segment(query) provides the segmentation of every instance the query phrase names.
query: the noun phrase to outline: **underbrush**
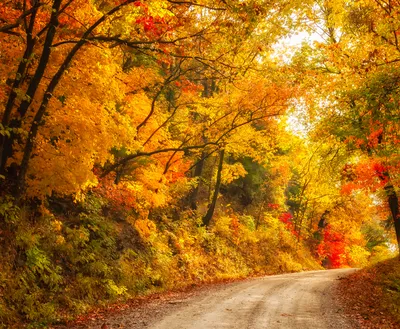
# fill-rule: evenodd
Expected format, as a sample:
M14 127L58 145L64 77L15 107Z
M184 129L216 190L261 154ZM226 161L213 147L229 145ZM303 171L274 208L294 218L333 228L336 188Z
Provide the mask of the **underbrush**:
M152 219L139 217L132 213L113 212L105 199L95 195L88 195L84 202L72 206L57 200L45 207L41 206L35 210L16 207L10 198L1 200L0 214L3 219L0 225L0 325L5 328L26 326L34 328L43 327L51 323L62 323L97 306L128 299L137 296L199 283L257 275L300 271L320 268L311 255L297 240L279 219L270 218L257 228L252 216L221 215L215 218L211 227L207 229L201 225L201 218L195 218L191 212L180 213L179 218L163 214Z

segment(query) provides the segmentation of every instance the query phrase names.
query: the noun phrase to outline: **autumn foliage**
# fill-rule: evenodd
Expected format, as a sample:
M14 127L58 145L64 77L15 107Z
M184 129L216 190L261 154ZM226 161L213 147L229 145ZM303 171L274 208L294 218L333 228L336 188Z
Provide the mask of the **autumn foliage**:
M318 255L328 267L335 268L339 268L348 265L347 262L346 248L347 244L343 235L337 232L333 232L331 227L328 225L324 231L323 238L322 242L318 245L317 250Z
M325 267L360 266L389 257L392 234L382 226L390 212L396 230L400 232L397 194L399 183L398 127L399 77L397 66L397 8L381 8L377 1L347 2L338 0L315 2L253 0L249 1L95 0L69 0L33 1L17 0L0 2L0 326L29 325L38 327L69 320L96 305L123 301L140 295L201 282ZM311 31L325 16L328 39L279 55L280 42L297 31ZM391 20L381 19L382 9ZM376 26L369 27L369 15Z

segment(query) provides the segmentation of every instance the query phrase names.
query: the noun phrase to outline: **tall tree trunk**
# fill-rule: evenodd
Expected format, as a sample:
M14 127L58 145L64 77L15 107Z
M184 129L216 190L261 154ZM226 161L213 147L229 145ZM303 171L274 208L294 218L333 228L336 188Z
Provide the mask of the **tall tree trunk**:
M56 34L57 28L59 24L58 18L59 12L61 6L62 0L55 0L53 4L51 13L49 30L48 29L44 43L43 48L36 71L29 84L26 92L26 96L19 107L18 110L22 119L27 113L29 107L33 100L37 91L42 80L50 58L52 44Z
M217 177L216 183L212 200L208 208L207 212L203 218L203 225L207 227L210 223L214 213L217 201L220 188L221 184L221 177L223 165L224 157L224 150L223 148L220 152L220 156L218 168Z
M386 182L384 189L386 193L388 205L391 213L395 229L396 237L399 251L400 253L400 217L399 202L397 194L395 188L391 182L390 174L389 171L385 171L379 172L377 174L380 180Z
M17 71L13 82L11 88L5 108L1 122L4 128L18 128L19 124L13 121L10 125L10 120L17 95L17 90L24 79L28 67L29 59L31 58L36 41L33 35L34 24L39 6L39 1L32 7L33 11L28 24L26 40L26 46L24 54L19 63ZM15 135L12 131L10 136L4 136L0 135L0 175L5 173L7 159L12 156L12 145L15 138Z
M192 210L197 210L197 199L200 187L201 181L201 177L203 170L205 162L206 153L203 151L201 155L201 157L197 164L196 164L194 173L194 177L199 177L199 181L197 185L193 190L190 196L190 206Z
M54 91L58 85L63 75L71 63L77 53L87 42L87 37L100 25L109 17L120 10L122 8L134 2L134 0L126 0L126 1L118 5L102 16L96 21L84 32L82 36L72 48L66 56L63 62L51 79L45 92L38 110L35 115L29 131L27 141L24 150L16 185L15 195L19 198L25 190L25 179L29 163L34 147L35 139L39 131L39 127L42 123L47 109L48 104L53 96ZM47 34L44 48L51 37L54 38L55 30L58 25L57 16L54 15L54 9L50 21L51 25ZM60 0L55 0L53 7L58 12ZM24 114L25 106L23 102L19 109L20 114ZM42 54L43 57L48 55ZM54 6L58 5L58 9Z
M190 204L190 208L193 210L197 210L197 201L201 183L201 178L203 171L207 155L205 151L204 150L201 154L200 160L196 164L194 173L194 177L198 177L199 179L198 185L194 188L190 196L189 200ZM202 82L204 88L202 93L202 97L206 98L210 98L211 97L213 92L213 88L214 87L210 86L210 82L209 79L203 77ZM209 140L203 135L202 137L204 142L206 142Z
M387 198L388 203L391 213L395 229L398 246L400 252L400 219L399 202L398 197L393 185L391 184L390 184L384 187L387 195L388 200Z

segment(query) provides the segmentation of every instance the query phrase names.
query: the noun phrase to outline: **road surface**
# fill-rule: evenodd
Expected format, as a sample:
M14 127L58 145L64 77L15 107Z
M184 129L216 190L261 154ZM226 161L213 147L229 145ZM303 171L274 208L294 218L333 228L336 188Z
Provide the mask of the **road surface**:
M322 329L333 328L338 329L357 328L355 324L350 322L342 315L343 311L335 304L331 290L340 278L354 271L349 268L344 270L316 271L272 276L230 284L216 291L209 291L203 295L197 296L169 314L164 315L153 323L149 323L147 328L154 329L247 329Z
M181 292L157 295L144 302L136 301L131 306L117 312L113 311L106 311L101 315L93 316L87 321L73 325L55 327L59 329L98 329L102 328L113 329L119 328L132 329L251 329L354 329L359 327L344 317L344 312L336 302L333 296L333 289L341 277L351 273L353 269L317 271L278 275L250 279L238 282L200 286L187 292Z

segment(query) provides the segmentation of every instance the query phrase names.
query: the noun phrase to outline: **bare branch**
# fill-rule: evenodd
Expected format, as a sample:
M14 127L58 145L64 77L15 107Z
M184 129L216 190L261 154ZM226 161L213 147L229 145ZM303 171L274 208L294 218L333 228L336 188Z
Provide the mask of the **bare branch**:
M129 155L121 159L114 164L107 168L101 176L102 177L104 177L116 169L120 166L125 164L130 161L136 158L146 156L151 156L156 154L172 152L186 152L192 150L198 149L202 149L210 145L218 145L218 143L214 142L209 142L199 145L193 145L184 147L160 149L149 152L138 152L134 154Z
M166 86L167 86L172 82L177 80L180 76L180 66L183 62L182 60L179 64L165 81L156 94L153 98L151 106L151 109L149 113L146 117L136 128L137 132L146 124L153 114L155 110L155 105L158 98L161 94Z
M179 107L178 105L177 107L175 107L173 111L169 117L157 128L156 128L153 132L147 139L143 144L144 147L161 128L162 128L173 118L177 111Z
M169 3L181 5L186 5L190 7L191 6L199 7L204 8L211 10L220 11L226 11L227 9L223 7L213 7L201 4L195 3L197 2L185 1L179 1L167 0Z
M137 152L120 159L115 163L107 168L100 177L104 177L113 171L114 171L119 167L124 165L128 162L136 158L146 156L150 156L161 153L174 152L185 152L196 149L203 149L209 146L219 146L223 141L226 138L235 130L245 125L270 117L274 117L280 115L280 111L268 114L256 117L253 117L248 120L228 129L228 130L223 133L214 141L207 142L199 145L189 145L184 147L160 149L148 152Z

